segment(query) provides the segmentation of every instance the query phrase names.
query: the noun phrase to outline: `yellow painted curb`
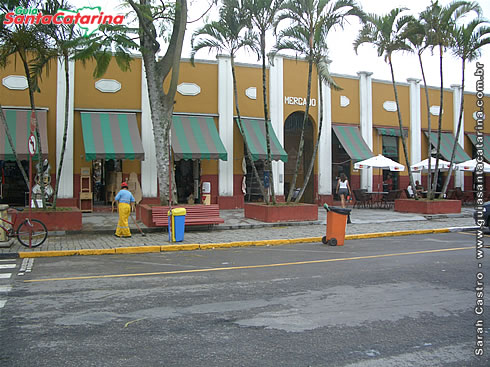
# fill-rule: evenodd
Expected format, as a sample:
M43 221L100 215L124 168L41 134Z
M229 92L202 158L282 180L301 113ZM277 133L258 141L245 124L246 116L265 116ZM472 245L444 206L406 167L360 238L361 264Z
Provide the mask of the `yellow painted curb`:
M199 244L183 244L179 245L164 245L160 246L160 251L164 252L171 251L183 251L198 250L200 246Z
M415 230L399 231L387 232L369 233L365 234L347 235L345 237L346 240L363 239L375 238L384 237L390 237L410 235L420 234L443 233L448 233L451 231L447 228L443 228L439 229L433 229Z
M159 252L160 252L161 246L135 246L133 247L126 247L116 248L115 251L116 254L140 253Z
M90 255L112 255L116 253L115 249L80 249L82 250L78 250L78 255L83 255L81 256Z
M19 252L19 257L22 258L29 258L50 257L69 256L73 256L78 254L79 250L62 250L58 251L47 251L25 252Z

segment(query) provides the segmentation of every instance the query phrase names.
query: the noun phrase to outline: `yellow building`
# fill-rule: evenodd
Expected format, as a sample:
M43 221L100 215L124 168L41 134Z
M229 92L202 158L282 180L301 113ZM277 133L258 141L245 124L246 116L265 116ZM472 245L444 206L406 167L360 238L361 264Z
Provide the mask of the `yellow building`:
M142 59L136 56L131 65L131 72L122 72L113 61L104 77L97 80L93 78L94 63L69 62L70 78L68 112L69 121L67 142L60 184L58 205L80 206L81 174L83 170L90 173L90 187L95 208L110 205L118 180L127 179L133 172L141 187L143 203L159 202L155 151L148 95ZM236 122L230 59L219 55L216 61L197 61L193 67L189 60L181 60L179 87L175 99L172 142L178 200L187 203L201 201L202 187L210 187L211 203L218 203L222 209L243 207L245 201L260 200L257 184L253 181L249 162L244 157L244 142ZM301 188L318 136L319 127L322 120L318 152L313 172L302 201L320 204L336 200L335 187L338 174L345 172L353 188L364 188L370 191L381 191L383 178L388 173L377 169L354 170L353 163L376 154L383 154L405 165L392 82L372 79L371 73L363 71L353 75L334 75L335 82L343 89L336 91L323 84L323 109L320 108L318 76L313 74L309 116L305 131L305 149L296 186ZM282 200L287 195L294 170L306 99L307 62L278 55L267 70L270 125L273 130L273 174L276 193ZM43 139L42 150L51 165L51 183L53 187L63 139L66 88L63 63L58 63L43 77L35 99ZM262 72L259 65L236 63L238 102L245 132L260 174L264 174L264 136L262 84ZM17 153L22 160L27 159L27 141L30 117L27 84L18 59L12 58L11 63L0 71L0 100L5 110L10 130L14 131ZM428 157L428 119L424 92L418 79L408 79L406 83L398 83L401 115L411 164L418 162ZM2 170L2 201L12 204L24 204L26 188L15 164L9 144L2 129L0 133L0 159ZM465 92L463 129L457 140L459 146L456 162L475 157L475 107L478 100L490 106L490 97ZM460 86L444 89L442 158L449 160L448 151L456 129L459 110ZM439 88L429 88L431 129L436 131L439 112ZM472 189L472 173L456 172L450 186ZM394 187L400 189L408 187L408 172L394 173ZM484 128L486 143L485 158L489 161L490 129L488 123ZM426 176L418 173L415 178L426 185Z

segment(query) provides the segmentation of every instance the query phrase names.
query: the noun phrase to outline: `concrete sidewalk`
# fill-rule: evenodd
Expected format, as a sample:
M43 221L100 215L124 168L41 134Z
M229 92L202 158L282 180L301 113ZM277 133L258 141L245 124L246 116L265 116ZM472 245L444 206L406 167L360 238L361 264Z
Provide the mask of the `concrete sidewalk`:
M321 242L321 238L326 233L326 210L319 206L319 220L310 222L265 223L245 218L242 210L224 210L219 213L225 219L225 223L212 229L187 227L184 237L184 242L170 244L166 230L145 227L140 225L146 236L141 235L132 221L129 222L133 236L129 238L118 238L113 235L118 219L117 213L89 213L83 215L83 231L76 233L55 232L50 234L46 242L38 248L30 249L19 244L17 240L12 240L9 247L0 248L0 257L16 257L53 256L107 254L137 252L154 252L174 250L185 250L254 245L274 245L304 242ZM475 228L471 208L463 208L461 214L424 216L379 209L354 209L351 214L352 224L348 224L346 229L347 239L357 236L361 238L394 235L417 233L428 233L434 230L441 231L449 231L449 228L462 229Z

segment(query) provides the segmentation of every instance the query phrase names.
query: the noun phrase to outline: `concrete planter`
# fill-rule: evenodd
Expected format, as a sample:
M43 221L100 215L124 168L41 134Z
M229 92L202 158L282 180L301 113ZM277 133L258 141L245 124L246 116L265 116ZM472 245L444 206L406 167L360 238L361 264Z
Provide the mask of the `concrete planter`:
M395 199L395 205L394 210L400 212L416 213L425 214L440 214L461 213L461 200L426 200L422 199L418 200L410 199Z
M49 231L82 231L82 212L77 208L62 208L62 210L45 210L33 209L31 218L40 220L44 223ZM17 212L17 224L21 223L29 214L29 209L25 207L25 210L21 212Z
M254 219L264 222L273 222L296 221L313 221L318 220L318 206L314 204L296 204L268 205L256 203L244 203L244 217Z

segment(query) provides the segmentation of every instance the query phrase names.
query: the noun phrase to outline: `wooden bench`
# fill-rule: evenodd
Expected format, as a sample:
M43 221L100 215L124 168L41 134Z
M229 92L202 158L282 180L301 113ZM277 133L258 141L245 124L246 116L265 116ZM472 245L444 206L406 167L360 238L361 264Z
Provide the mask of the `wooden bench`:
M198 226L201 225L216 225L225 222L219 215L219 204L204 205L198 204L196 205L179 205L173 208L186 208L185 226L192 225ZM152 220L155 225L167 227L168 225L168 216L169 206L154 206L152 209Z

